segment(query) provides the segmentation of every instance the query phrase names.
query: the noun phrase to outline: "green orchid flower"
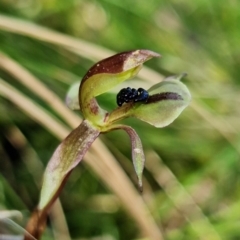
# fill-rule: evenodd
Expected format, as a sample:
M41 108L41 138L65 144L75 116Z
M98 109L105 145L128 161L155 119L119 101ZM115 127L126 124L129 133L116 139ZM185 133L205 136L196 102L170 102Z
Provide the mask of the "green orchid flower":
M122 119L130 117L134 117L146 122L158 128L167 126L176 119L179 115L188 105L191 99L191 96L187 88L180 80L183 75L175 76L168 78L161 82L151 87L147 90L148 96L142 101L129 101L118 107L111 112L108 112L99 106L96 97L110 90L117 85L131 78L135 77L140 70L144 62L154 57L159 57L160 55L154 52L147 50L137 50L120 53L103 60L97 63L90 68L82 80L78 91L76 91L77 84L68 92L66 100L67 104L73 109L80 109L84 119L80 125L69 134L56 149L48 164L43 178L43 182L39 204L37 210L38 220L38 224L43 225L40 220L45 218L48 210L54 201L58 196L67 178L71 172L83 158L88 149L100 133L105 133L113 130L122 129L129 135L132 147L132 157L134 168L138 178L138 183L141 190L142 188L142 175L144 167L145 158L141 141L135 130L131 127L117 123ZM34 223L34 217L33 219L30 225Z

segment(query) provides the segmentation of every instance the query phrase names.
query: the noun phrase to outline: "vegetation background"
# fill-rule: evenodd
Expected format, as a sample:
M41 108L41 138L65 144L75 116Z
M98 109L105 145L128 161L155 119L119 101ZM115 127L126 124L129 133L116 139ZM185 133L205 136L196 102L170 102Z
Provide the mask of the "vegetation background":
M134 49L148 49L161 53L162 57L145 63L151 70L145 68L137 81L127 82L129 86L141 86L147 88L165 76L187 72L188 76L183 81L189 87L193 98L191 104L174 123L163 129L157 129L145 123L132 119L124 121L136 129L142 140L146 155L146 168L144 172L144 190L142 198L162 233L165 240L211 239L240 240L240 134L240 107L240 88L239 84L240 70L240 2L232 0L227 1L185 0L153 0L143 1L123 0L103 1L84 0L0 0L0 182L0 234L20 236L23 232L20 227L24 225L38 201L42 175L45 167L55 148L73 126L72 118L57 105L52 94L56 95L64 102L66 91L72 83L79 81L93 63L114 53ZM85 160L74 170L61 195L60 200L51 213L43 239L73 239L116 240L139 239L143 236L139 222L135 220L145 216L135 216L116 193L117 189L124 195L128 195L127 189L137 192L136 179L132 165L130 142L125 133L118 131L100 136L101 140L130 179L124 187L118 185L121 180L104 172L105 180ZM106 110L116 108L115 93L125 85L99 98ZM116 188L109 186L115 182ZM129 199L130 206L134 203Z

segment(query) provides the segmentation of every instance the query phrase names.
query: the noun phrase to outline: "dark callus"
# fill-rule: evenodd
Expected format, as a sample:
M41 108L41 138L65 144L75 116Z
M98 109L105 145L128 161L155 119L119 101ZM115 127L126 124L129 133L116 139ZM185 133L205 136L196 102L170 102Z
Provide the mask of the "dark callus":
M128 87L126 88L121 89L117 95L117 102L118 106L122 106L122 104L126 102L127 103L131 101L138 102L147 102L147 100L149 96L148 92L142 88L140 88L137 90L133 88Z

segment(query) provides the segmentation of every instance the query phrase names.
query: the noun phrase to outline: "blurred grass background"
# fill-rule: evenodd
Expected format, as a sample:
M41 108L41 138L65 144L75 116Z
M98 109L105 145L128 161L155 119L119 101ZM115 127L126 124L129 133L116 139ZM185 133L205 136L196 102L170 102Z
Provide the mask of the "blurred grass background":
M20 226L24 225L30 213L37 204L42 175L44 168L61 138L54 129L56 122L69 129L73 126L36 94L40 90L25 72L29 73L64 101L66 91L70 85L81 78L92 64L114 52L119 52L134 49L150 49L161 54L163 58L150 60L145 65L154 70L144 69L137 80L126 84L147 87L160 80L165 76L187 72L188 76L183 81L190 89L193 99L191 104L174 123L163 129L157 129L134 119L125 120L126 124L133 126L141 137L146 155L146 168L144 172L144 191L142 196L146 205L166 240L220 239L229 240L240 240L240 184L239 180L240 166L239 106L240 96L239 82L240 70L240 3L236 1L174 0L170 1L158 0L139 1L107 0L98 1L86 0L1 0L0 7L0 145L0 234L18 235L23 232L20 228L13 224L10 219ZM118 197L90 166L82 162L73 172L60 197L61 203L52 213L43 239L73 239L116 240L139 239L143 236L139 225ZM115 157L136 187L136 179L131 162L131 154L130 143L126 135L119 130L101 136L102 142ZM115 95L122 86L98 99L106 109L116 108ZM16 90L30 101L26 102L16 94ZM19 79L30 79L25 86ZM48 127L42 123L46 120L47 124L53 121L52 125ZM38 106L35 112L30 102ZM113 183L120 179L108 178ZM34 27L28 23L35 23Z

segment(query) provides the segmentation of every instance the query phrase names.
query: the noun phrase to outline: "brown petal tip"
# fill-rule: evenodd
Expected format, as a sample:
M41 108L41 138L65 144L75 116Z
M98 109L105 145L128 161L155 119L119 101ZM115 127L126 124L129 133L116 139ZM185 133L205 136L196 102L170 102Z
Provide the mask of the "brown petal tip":
M148 50L135 50L137 51L132 51L131 53L125 61L124 64L123 70L125 70L125 71L134 67L138 66L142 64L148 60L154 57L161 57L161 55L155 52Z

